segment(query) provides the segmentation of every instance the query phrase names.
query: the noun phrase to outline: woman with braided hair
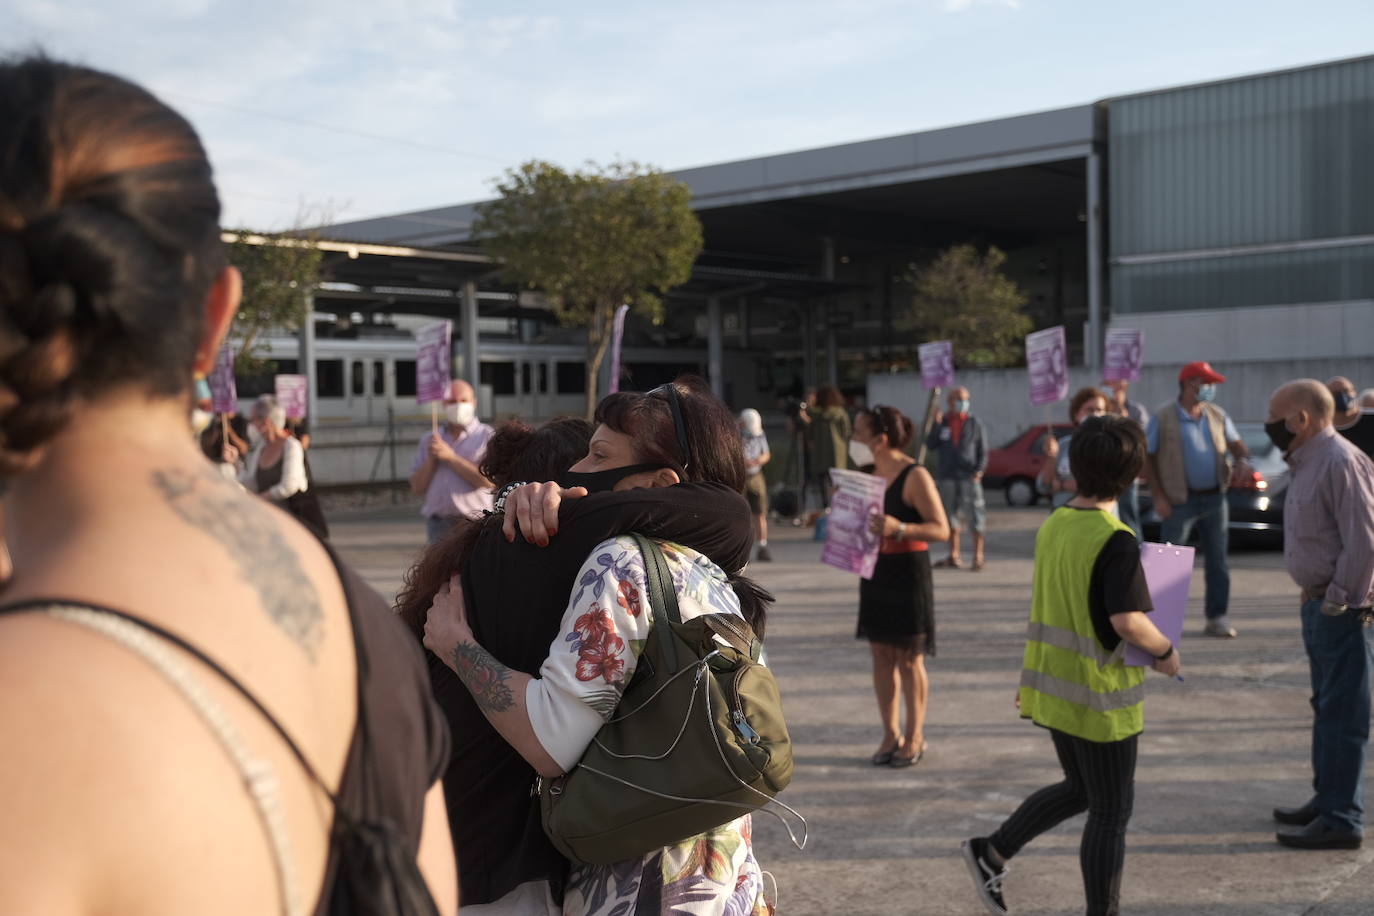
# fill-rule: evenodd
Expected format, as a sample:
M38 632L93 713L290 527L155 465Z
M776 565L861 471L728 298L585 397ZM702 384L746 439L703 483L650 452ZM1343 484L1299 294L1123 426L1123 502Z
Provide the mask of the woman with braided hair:
M36 58L0 62L0 479L13 568L0 610L0 913L90 914L453 913L457 882L438 777L447 758L447 731L430 700L422 653L382 601L291 517L215 473L188 432L195 379L209 370L239 301L240 281L221 249L218 199L205 151L190 124L140 87L108 74ZM396 892L386 910L360 905L376 889L357 879L364 857Z

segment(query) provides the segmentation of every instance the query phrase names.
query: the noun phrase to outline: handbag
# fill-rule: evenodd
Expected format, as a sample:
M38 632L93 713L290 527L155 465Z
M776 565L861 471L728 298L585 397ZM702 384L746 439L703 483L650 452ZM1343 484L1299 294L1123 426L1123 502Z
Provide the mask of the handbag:
M805 818L773 798L789 784L793 769L792 752L776 681L759 659L762 646L746 622L732 614L706 614L683 622L666 560L657 544L639 534L633 536L645 560L649 602L654 621L632 677L610 719L602 726L579 762L567 775L537 781L544 830L555 847L573 862L603 865L633 859L705 832L775 802L803 823L801 841L778 813L797 849L806 846Z

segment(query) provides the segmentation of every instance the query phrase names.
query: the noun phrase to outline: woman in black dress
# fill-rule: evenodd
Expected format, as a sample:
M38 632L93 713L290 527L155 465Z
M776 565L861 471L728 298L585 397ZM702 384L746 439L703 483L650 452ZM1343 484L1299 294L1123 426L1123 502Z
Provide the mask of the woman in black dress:
M873 513L869 530L882 538L880 553L872 579L860 581L860 604L856 637L869 640L872 653L874 686L884 732L880 747L870 760L876 766L908 767L919 761L925 750L924 728L928 695L928 680L923 658L936 650L932 582L927 542L948 540L949 526L932 476L903 451L913 438L913 422L894 408L879 406L859 413L854 424L853 439L856 464L871 451L873 473L888 482L882 514ZM898 683L906 706L906 729L899 728Z

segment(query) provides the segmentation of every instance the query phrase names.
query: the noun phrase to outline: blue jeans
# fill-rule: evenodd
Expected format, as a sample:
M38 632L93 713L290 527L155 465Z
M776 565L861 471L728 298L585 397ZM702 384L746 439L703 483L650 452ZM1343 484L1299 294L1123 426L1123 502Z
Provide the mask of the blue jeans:
M1205 556L1205 615L1210 620L1226 615L1229 602L1230 577L1227 559L1229 510L1225 493L1201 493L1190 490L1187 501L1174 507L1172 514L1161 523L1161 537L1164 542L1180 545L1187 544L1194 525L1198 526L1202 550Z
M1120 520L1132 529L1138 540L1143 540L1139 508L1138 493L1138 481L1132 483L1121 495L1118 500L1118 509Z
M1374 668L1374 631L1364 626L1359 614L1349 612L1335 617L1321 614L1321 599L1303 603L1301 613L1303 639L1309 660L1314 716L1311 751L1315 794L1311 803L1326 826L1336 830L1359 833L1362 829L1363 799L1363 771L1370 728L1372 672Z

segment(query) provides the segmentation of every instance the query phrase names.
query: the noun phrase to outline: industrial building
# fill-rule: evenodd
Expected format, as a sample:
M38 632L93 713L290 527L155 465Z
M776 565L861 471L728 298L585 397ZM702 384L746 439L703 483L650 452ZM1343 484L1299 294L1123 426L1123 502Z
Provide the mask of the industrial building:
M811 385L834 381L849 394L912 407L922 400L914 370L917 340L903 330L911 270L951 244L996 245L1008 254L1007 272L1028 294L1035 327L1066 325L1077 381L1098 382L1102 335L1109 325L1144 329L1146 369L1137 394L1151 404L1171 397L1178 364L1209 359L1232 380L1219 399L1239 419L1261 419L1269 389L1292 375L1347 374L1361 387L1374 385L1374 56L1101 100L1097 103L897 136L680 170L705 231L705 247L691 282L672 292L667 324L630 323L627 347L678 354L659 369L700 367L732 405L767 407L790 401ZM421 313L462 316L460 292L468 284L471 307L461 324L468 354L499 343L512 369L481 368L483 387L505 397L556 395L557 369L548 367L540 349L576 343L575 330L559 327L551 314L500 285L470 231L477 205L469 203L341 223L324 230L332 239L405 251L410 270L375 275L385 256L338 258L331 265L340 299L321 291L320 311L398 314L416 306L410 289L429 288ZM1026 406L1022 369L962 373L997 439L1040 419ZM457 273L427 269L425 255L470 258ZM658 383L651 367L631 384Z

